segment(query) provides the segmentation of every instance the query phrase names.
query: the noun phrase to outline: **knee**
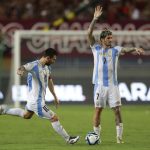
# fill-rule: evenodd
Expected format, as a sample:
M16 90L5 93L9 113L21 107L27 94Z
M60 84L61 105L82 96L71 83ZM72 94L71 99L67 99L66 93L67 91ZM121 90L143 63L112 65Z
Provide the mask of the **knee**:
M120 114L120 107L116 107L115 109L114 107L114 110L116 114Z
M26 114L22 117L25 119L31 119L32 117L32 115L26 115Z
M55 122L59 120L57 116L58 115L54 115L50 120L51 122Z
M98 115L102 112L103 108L95 108L95 113Z

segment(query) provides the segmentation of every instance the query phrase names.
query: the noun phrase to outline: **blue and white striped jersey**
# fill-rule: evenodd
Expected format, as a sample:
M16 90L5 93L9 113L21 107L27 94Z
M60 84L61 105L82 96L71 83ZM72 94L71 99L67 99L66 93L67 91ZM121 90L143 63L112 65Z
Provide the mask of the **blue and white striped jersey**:
M94 44L91 48L93 53L94 59L93 79L93 84L100 84L104 86L114 85L118 85L117 78L117 68L118 58L122 48L123 47L117 46L107 49L104 49L101 45L97 44Z
M37 104L41 104L45 102L45 100L46 88L48 84L48 79L51 73L51 67L49 66L42 66L42 64L40 64L39 60L35 60L37 61L30 62L24 65L24 66L28 73L27 81L28 87L28 95L29 93L28 98L28 102L35 104L35 103Z

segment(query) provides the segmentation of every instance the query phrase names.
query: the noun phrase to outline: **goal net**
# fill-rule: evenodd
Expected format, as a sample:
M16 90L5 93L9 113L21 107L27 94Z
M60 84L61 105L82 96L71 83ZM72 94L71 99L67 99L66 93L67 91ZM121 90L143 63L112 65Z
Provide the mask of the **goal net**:
M90 67L92 69L93 64L91 56L91 52L87 38L87 31L53 31L21 30L15 32L14 37L13 57L12 80L12 98L15 103L15 106L19 104L21 100L25 100L26 89L25 84L25 78L21 79L16 73L19 66L24 64L30 61L32 61L38 58L44 50L50 47L56 48L60 54L58 59L58 63L56 63L55 68L56 68L55 77L60 81L65 80L70 88L66 87L60 92L63 96L64 91L68 88L68 93L74 93L76 89L78 93L81 88L77 82L76 87L72 88L70 81L74 81L74 78L78 77L79 78L90 77L90 81L92 74L88 71ZM145 51L145 55L150 56L150 31L113 31L114 38L113 45L117 45L129 47L142 47ZM86 98L86 96L80 94L80 96L76 97L77 101L79 99L83 102ZM100 31L94 31L94 35L96 36L97 40L99 40ZM62 98L65 99L71 99L71 95L69 98ZM59 87L59 91L60 89L62 87ZM19 86L22 85L22 88Z

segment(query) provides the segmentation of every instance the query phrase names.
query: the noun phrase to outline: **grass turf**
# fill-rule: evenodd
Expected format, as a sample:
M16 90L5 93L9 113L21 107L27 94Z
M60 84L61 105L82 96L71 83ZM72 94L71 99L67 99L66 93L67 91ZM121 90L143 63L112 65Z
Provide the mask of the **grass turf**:
M72 135L80 135L80 140L77 144L73 145L66 144L64 140L53 130L48 120L41 119L36 116L29 120L25 120L21 118L12 116L0 115L0 150L51 150L98 150L96 149L105 150L150 150L150 105L142 105L122 106L122 113L124 125L124 138L125 144L116 144L116 132L115 128L114 115L112 111L108 107L103 111L102 118L102 143L99 145L90 146L86 144L84 139L87 132L92 131L92 118L94 110L93 106L81 105L61 105L57 110L52 106L49 107L55 112L56 112L59 117L61 123L68 132Z

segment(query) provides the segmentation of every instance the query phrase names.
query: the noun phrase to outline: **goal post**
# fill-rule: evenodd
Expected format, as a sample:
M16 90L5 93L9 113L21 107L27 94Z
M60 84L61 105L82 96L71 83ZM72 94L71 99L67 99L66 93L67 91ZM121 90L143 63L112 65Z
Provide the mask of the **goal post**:
M83 31L83 30L79 31L59 30L44 31L40 30L19 30L14 32L14 37L13 56L13 60L12 58L14 68L13 71L13 85L18 86L18 91L19 91L19 87L21 84L20 75L19 77L16 73L18 68L21 65L22 61L21 57L22 53L22 49L29 49L34 55L39 54L45 49L49 47L53 47L57 46L57 48L60 54L71 54L71 52L75 49L77 50L79 54L89 54L89 45L87 41L87 31ZM114 40L114 45L127 46L142 47L147 50L146 51L145 55L150 55L150 44L149 46L150 40L150 31L112 31L115 41ZM94 31L94 34L98 40L99 38L100 30L96 30L98 31ZM14 102L15 106L19 106L20 105L20 101L15 100L17 101ZM19 96L19 92L18 93L18 98ZM29 56L25 56L23 57L27 57ZM22 41L25 40L25 42Z

